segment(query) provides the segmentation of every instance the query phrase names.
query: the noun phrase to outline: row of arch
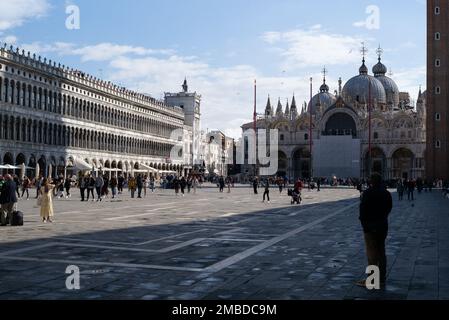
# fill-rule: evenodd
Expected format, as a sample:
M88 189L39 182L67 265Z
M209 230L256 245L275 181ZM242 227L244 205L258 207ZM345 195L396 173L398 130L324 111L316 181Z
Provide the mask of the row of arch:
M380 173L384 178L391 179L402 179L417 178L416 171L422 171L424 168L424 159L420 158L409 149L405 147L400 147L388 154L380 147L375 147L371 150L371 154L367 149L364 156L364 165L363 169L366 176L374 172Z
M409 115L399 115L391 120L384 119L380 117L372 117L372 128L382 128L386 130L407 129L411 129L415 128L415 119ZM310 119L306 117L297 120L293 123L288 121L279 121L269 124L269 128L276 129L280 131L300 131L309 130L310 126ZM365 120L358 124L353 115L351 115L346 112L336 112L327 117L322 119L321 123L324 130L333 119L340 117L351 118L350 122L352 122L355 132L360 128L368 130L369 126L368 120ZM316 120L313 118L312 124L312 128L316 128Z
M75 161L75 157L68 157L67 159L63 157L40 155L31 154L27 156L23 153L19 153L15 155L11 152L7 152L3 155L0 154L0 158L3 162L3 164L7 164L15 166L19 166L25 164L28 168L25 173L26 176L31 177L35 177L35 169L38 163L42 174L41 175L46 176L49 172L49 167L52 166L52 177L56 177L67 174L67 171L73 171L73 165ZM183 166L179 164L171 164L155 162L145 162L122 160L99 159L93 158L94 159L85 158L84 161L96 168L116 169L117 173L128 173L134 170L139 170L143 169L142 165L149 166L155 169L163 171L170 171L182 173L183 169Z
M363 156L364 164L362 176L366 176L374 172L380 173L385 179L412 178L417 178L416 173L424 170L424 159L420 158L409 149L405 147L399 147L392 152L387 154L381 147L374 147L371 152L371 157L367 150ZM310 164L311 166L310 151L306 148L298 148L292 152L289 156L282 150L278 151L278 175L283 176L293 175L292 178L297 179L299 178L306 179L310 178Z
M74 126L64 125L29 118L9 116L0 114L0 139L11 141L24 142L38 144L95 150L141 155L150 156L169 157L174 144L157 142L146 139L131 138L116 134L99 131L80 128Z
M132 114L134 113L119 110L112 107L102 105L68 95L59 93L39 87L0 77L0 100L14 105L46 111L61 115L121 128L135 131L142 132L169 138L172 132L177 129L181 128L181 125L176 125L172 123L165 123L148 116Z

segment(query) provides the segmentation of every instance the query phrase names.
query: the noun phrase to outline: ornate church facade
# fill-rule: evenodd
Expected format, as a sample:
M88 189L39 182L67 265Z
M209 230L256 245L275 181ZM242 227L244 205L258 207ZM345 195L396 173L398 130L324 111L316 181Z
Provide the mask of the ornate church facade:
M269 97L264 115L258 117L256 125L258 129L279 129L278 175L287 177L291 179L315 177L364 178L377 171L387 180L425 177L426 122L426 93L419 92L416 107L412 104L408 93L400 92L398 86L387 74L387 68L381 61L381 50L378 50L379 58L370 75L364 59L358 75L352 78L343 86L340 78L338 91L331 93L326 82L326 72L319 91L308 104L298 108L295 97L284 107L279 99L275 110ZM255 165L244 165L244 172L249 175L254 175ZM243 131L253 128L254 123L249 123L242 126Z

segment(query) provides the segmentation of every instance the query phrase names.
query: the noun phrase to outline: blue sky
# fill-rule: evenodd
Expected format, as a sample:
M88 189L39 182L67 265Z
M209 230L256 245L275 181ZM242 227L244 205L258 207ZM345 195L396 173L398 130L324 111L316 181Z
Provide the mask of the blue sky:
M369 0L322 0L318 2L302 0L191 0L187 1L175 0L71 0L0 0L0 40L19 46L51 59L158 98L165 92L179 91L183 78L187 76L191 90L202 94L203 129L220 129L235 137L239 135L240 125L252 118L252 86L254 77L258 80L258 110L262 113L269 93L274 101L281 97L283 104L295 93L298 101L308 100L308 78L313 76L316 91L321 83L321 71L324 65L328 70L328 82L332 91L336 89L339 76L345 82L358 73L361 62L360 43L364 40L369 50L367 61L370 68L376 61L376 48L380 44L384 50L383 59L402 91L409 91L414 99L421 84L425 89L425 74L426 8L424 0ZM66 8L70 4L80 8L80 30L66 29ZM373 16L372 5L379 10L379 28L368 27L364 22Z

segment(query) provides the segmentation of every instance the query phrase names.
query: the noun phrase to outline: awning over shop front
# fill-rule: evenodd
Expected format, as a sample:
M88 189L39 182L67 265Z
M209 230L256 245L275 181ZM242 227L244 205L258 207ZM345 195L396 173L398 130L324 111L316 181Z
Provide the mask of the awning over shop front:
M116 168L107 168L103 167L97 170L100 170L98 171L107 172L122 172L122 169Z
M160 169L159 173L164 174L175 174L178 172L175 171L161 170Z
M73 167L81 171L90 171L95 170L94 166L89 164L85 161L81 159L75 159L73 162Z
M12 170L16 170L21 168L20 167L14 166L7 164L5 165L0 165L0 169Z
M144 172L158 172L158 170L149 166L148 166L144 164L139 164L140 170L144 170Z

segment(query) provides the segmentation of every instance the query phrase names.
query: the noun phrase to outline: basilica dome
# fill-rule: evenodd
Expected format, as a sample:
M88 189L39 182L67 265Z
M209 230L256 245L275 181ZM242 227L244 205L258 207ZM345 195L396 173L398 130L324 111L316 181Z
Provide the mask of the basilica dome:
M386 76L387 71L387 67L381 62L381 58L379 55L379 62L373 67L373 71L375 78L379 80L382 84L385 90L386 96L386 100L387 104L394 103L392 104L396 107L399 105L400 101L399 93L399 89L397 85L394 80Z
M368 75L368 69L365 64L365 60L359 70L359 75L352 78L347 82L343 88L342 93L342 97L345 103L353 107L358 103L363 104L367 103L369 101L370 83L371 85L371 98L372 102L385 105L387 102L387 98L383 83L375 77Z
M334 104L335 104L337 99L335 95L329 93L329 86L325 83L325 79L323 84L320 88L320 92L314 96L308 105L308 109L309 111L311 107L312 109L312 114L316 114L316 113L319 102L322 107L324 111L325 110Z

